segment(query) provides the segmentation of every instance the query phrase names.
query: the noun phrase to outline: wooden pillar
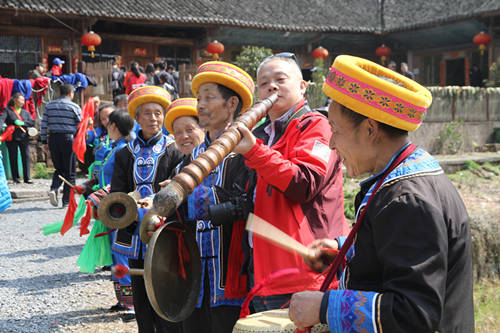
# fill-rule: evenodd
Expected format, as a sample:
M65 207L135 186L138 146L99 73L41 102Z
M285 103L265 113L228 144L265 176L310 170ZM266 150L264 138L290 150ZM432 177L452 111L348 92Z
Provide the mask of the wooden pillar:
M470 86L470 79L469 75L470 71L470 64L469 59L466 55L465 60L465 86Z
M440 86L444 87L446 82L446 64L445 60L442 60L440 63Z

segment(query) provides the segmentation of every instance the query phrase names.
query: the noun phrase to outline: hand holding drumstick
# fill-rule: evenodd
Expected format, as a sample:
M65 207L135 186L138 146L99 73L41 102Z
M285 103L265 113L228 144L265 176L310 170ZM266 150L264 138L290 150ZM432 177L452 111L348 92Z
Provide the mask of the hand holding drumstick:
M315 240L307 247L266 221L253 214L250 214L247 222L246 229L289 251L298 253L303 257L305 262L316 272L320 272L327 268L333 260L338 252L338 244L336 240L324 239Z

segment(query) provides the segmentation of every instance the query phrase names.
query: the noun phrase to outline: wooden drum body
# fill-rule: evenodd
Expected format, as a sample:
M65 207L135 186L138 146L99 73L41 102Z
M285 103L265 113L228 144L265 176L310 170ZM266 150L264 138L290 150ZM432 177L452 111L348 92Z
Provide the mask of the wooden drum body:
M275 310L271 310L253 314L238 320L233 329L233 333L261 333L265 332L294 333L297 328L289 318L288 309L279 309ZM310 329L312 333L325 333L330 332L329 327L323 324L319 324Z

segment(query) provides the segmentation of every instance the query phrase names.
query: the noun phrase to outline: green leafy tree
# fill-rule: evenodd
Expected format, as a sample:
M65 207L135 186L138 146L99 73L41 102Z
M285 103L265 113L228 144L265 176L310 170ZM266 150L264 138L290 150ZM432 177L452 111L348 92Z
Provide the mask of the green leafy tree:
M271 49L266 48L262 47L251 46L247 46L242 49L240 54L236 57L235 64L246 71L255 81L256 79L256 75L257 69L261 61L267 57L273 54Z

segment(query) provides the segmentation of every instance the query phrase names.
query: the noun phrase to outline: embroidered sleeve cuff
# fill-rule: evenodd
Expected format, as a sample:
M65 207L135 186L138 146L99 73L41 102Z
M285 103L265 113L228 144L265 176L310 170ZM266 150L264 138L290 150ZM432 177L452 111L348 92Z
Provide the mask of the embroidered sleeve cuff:
M339 251L344 244L347 238L346 236L340 236L334 239L338 240L337 241L339 246ZM345 256L347 261L349 261L354 255L354 246L351 246Z
M198 185L195 189L192 194L188 198L188 215L190 219L195 220L208 220L209 216L208 207L215 204L215 194L213 188L202 185Z
M354 290L331 290L329 294L327 315L329 328L331 333L338 332L378 332L376 320L379 316L376 304L380 294L373 292L366 292Z

